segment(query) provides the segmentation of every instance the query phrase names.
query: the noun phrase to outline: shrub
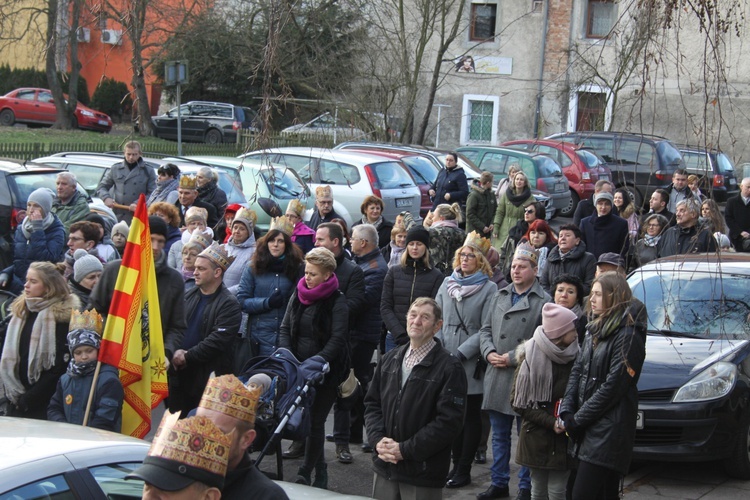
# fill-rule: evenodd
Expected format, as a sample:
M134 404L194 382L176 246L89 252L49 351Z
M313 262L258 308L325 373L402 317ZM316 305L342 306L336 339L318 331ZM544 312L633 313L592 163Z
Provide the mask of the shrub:
M129 115L132 107L132 101L128 87L125 83L109 78L105 77L98 85L93 95L90 106L95 109L104 112L114 119L120 121L123 115Z

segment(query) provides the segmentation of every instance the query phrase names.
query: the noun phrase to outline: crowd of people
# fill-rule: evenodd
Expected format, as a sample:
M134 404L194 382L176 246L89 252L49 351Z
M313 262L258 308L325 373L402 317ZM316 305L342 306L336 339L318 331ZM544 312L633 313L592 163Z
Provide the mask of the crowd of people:
M306 439L292 442L282 456L302 460L294 481L322 488L329 486L324 441L334 442L338 462L353 463L352 443L373 454L375 498L441 498L443 488L461 488L471 483L472 464L485 462L489 434L492 454L491 484L477 499L509 497L512 435L518 432L518 499L616 498L634 441L638 379L645 354L646 313L625 282L625 272L660 257L700 252L750 251L750 178L742 179L740 195L727 201L725 215L682 170L675 171L670 187L654 191L647 213L639 213L626 191L599 180L592 202L579 204L574 223L562 225L556 234L545 220L545 208L532 197L527 176L516 167L494 192L492 174L485 171L471 189L452 152L431 193L435 204L421 225L407 211L389 222L382 199L368 195L361 204L362 217L351 228L335 213L330 187L318 187L311 216L299 200L292 200L263 236L256 229L257 215L251 209L228 205L211 168L190 177L168 163L155 172L143 163L137 141L125 145L124 160L105 175L96 191L104 204L87 205L75 191L76 177L67 172L58 175L57 194L42 188L30 194L26 212L15 233L13 264L0 273L0 286L17 295L4 331L0 367L0 393L11 416L62 421L120 431L123 393L115 368L104 365L89 414L81 405L93 382L93 372L137 198L143 193L147 201L169 383L168 413L155 439L154 456L133 475L146 481L143 494L191 488L203 479L202 493L215 489L225 498L238 498L255 487L269 498L285 498L253 468L249 453L259 392L238 381L247 360L287 348L301 361L320 355L330 366L310 408L310 433ZM235 432L226 464L210 476L173 478L170 466L183 451L155 445L165 433L191 430L221 443L221 433ZM355 376L361 389L354 398L342 397L341 385ZM237 406L215 395L222 390L244 404ZM326 436L324 423L332 412L334 432Z

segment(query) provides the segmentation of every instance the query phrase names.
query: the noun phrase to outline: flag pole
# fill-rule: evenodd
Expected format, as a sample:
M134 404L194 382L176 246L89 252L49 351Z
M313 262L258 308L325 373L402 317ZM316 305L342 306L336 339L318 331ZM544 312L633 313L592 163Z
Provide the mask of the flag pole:
M101 361L97 361L97 364L93 376L92 384L90 390L86 407L83 421L82 426L86 427L88 423L89 415L91 409L93 398L95 393L96 387L101 365Z

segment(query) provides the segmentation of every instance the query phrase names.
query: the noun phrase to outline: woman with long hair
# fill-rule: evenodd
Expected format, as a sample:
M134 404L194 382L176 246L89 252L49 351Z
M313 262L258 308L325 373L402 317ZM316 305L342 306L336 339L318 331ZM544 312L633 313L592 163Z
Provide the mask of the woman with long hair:
M431 264L429 251L430 239L430 233L423 227L415 226L407 232L406 243L406 250L402 253L400 264L389 268L384 281L380 306L382 319L388 332L385 339L385 348L387 352L399 345L405 345L409 340L406 330L406 316L409 308L413 301L420 297L435 298L444 278L443 273Z
M534 247L539 253L537 276L541 276L545 268L548 254L557 244L557 239L547 222L542 219L536 219L530 224L528 229L521 241L526 241Z
M435 336L441 340L443 346L462 361L468 382L467 403L463 430L454 441L452 447L453 468L449 474L445 488L458 488L468 485L471 481L471 468L480 440L482 430L481 413L481 406L483 395L483 382L486 363L481 360L479 344L479 331L484 320L489 318L491 297L497 292L497 286L489 279L492 275L492 269L485 256L491 245L489 239L481 238L478 232L472 232L467 237L465 242L454 254L453 273L443 281L435 299L443 313L443 327Z
M453 270L453 262L456 250L461 246L465 238L465 232L458 226L462 221L461 206L457 203L450 204L441 204L436 207L433 213L432 223L429 228L430 238L430 260L436 268L440 270L445 276L449 276Z
M589 316L587 331L581 351L572 369L560 410L565 430L573 442L569 450L579 463L571 497L577 500L598 499L611 500L618 499L620 481L629 468L635 436L638 401L637 385L645 355L646 326L641 304L633 301L631 290L625 278L611 270L600 275L594 280L587 307Z
M269 232L257 241L256 250L252 257L250 264L243 272L238 289L237 297L243 312L248 314L248 330L251 341L257 348L257 355L268 356L278 348L278 332L285 313L288 301L300 276L303 259L302 251L291 240L291 232L294 226L284 216L273 220Z
M27 270L23 293L12 302L11 309L12 316L8 326L0 360L0 396L9 399L9 416L23 417L43 420L47 419L47 407L55 391L58 379L66 372L68 352L66 341L71 313L81 305L77 297L71 293L58 265L47 262L32 262Z
M511 228L524 218L524 208L535 201L530 189L528 178L523 172L518 171L512 179L508 189L499 201L493 225L493 246L501 252L501 257L503 257L503 247L508 237Z
M157 174L156 189L148 196L147 203L148 208L154 203L163 202L172 205L178 200L178 191L181 172L178 166L172 163L167 163L158 167ZM178 221L177 228L180 225Z
M698 221L706 226L712 233L719 232L728 236L729 231L724 217L718 204L712 199L707 199L701 203L701 213Z
M628 190L624 188L618 188L613 195L613 203L619 216L627 221L631 244L635 242L638 237L640 227L639 222L640 219L636 210L635 204L631 200Z
M322 383L316 386L316 396L311 408L311 430L306 442L304 461L298 471L296 483L311 485L312 470L316 470L313 485L327 490L327 465L324 458L325 421L337 397L337 388L349 373L348 355L349 313L345 297L339 290L338 280L335 274L336 262L333 252L319 246L309 251L305 257L305 275L296 285L279 330L279 347L289 349L301 362L318 354L330 364L330 370Z

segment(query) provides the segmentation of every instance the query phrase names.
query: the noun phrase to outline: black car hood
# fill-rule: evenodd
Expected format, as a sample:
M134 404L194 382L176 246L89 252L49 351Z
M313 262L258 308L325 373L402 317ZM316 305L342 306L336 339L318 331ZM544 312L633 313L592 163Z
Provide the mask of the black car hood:
M746 340L729 340L684 338L650 334L647 338L646 349L646 356L638 384L639 392L663 389L677 389L704 369L717 361L724 360L729 361L736 357L738 353L745 353L750 347L750 343Z

